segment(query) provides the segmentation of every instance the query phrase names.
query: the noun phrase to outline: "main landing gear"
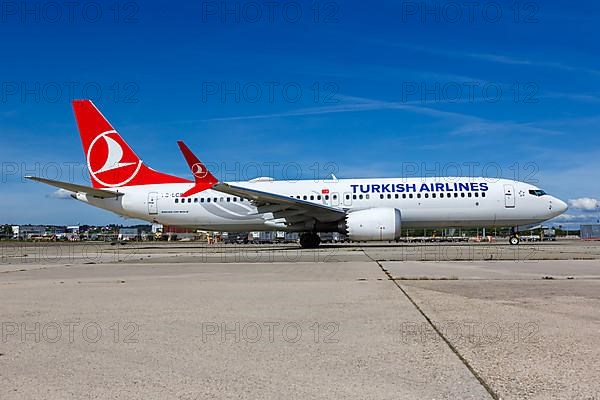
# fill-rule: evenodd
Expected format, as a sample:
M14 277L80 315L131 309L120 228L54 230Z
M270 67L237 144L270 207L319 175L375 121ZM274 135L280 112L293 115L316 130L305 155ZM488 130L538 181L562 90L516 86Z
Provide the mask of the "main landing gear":
M309 232L305 233L301 233L299 237L300 240L300 244L302 248L316 248L319 246L320 242L320 238L316 233L312 232Z
M520 239L517 232L515 228L511 228L511 235L509 239L509 244L512 245L517 245L520 243Z

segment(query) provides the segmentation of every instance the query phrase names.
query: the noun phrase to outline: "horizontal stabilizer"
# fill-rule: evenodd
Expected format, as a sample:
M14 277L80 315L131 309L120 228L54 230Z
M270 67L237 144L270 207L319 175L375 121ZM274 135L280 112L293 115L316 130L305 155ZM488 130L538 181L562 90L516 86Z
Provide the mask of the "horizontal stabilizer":
M67 190L73 192L84 193L100 198L116 198L125 194L109 190L94 188L87 186L65 182L36 177L32 176L25 176L25 178L36 181L44 183L49 185Z

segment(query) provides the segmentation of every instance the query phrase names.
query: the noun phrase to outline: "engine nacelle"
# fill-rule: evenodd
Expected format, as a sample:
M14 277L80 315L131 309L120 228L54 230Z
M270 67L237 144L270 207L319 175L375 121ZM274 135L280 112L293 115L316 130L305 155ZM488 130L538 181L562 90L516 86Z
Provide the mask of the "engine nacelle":
M393 208L372 208L349 213L346 217L346 227L348 238L352 240L361 241L391 241L399 238L401 234L401 214L399 209Z

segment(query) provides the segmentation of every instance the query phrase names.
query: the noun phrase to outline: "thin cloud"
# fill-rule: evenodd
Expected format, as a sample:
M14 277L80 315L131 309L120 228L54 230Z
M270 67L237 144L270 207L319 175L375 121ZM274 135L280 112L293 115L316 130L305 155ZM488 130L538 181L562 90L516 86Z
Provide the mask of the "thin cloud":
M571 208L579 209L585 211L596 211L600 209L600 201L597 199L586 197L582 198L570 199L569 198L568 203Z
M592 74L600 74L600 70L592 69L583 67L567 65L559 62L545 61L535 61L516 58L510 56L480 53L470 53L465 55L472 58L503 64L516 65L525 65L537 67L541 67L571 71L577 71L586 72Z
M239 116L223 117L212 118L201 120L202 122L217 121L251 120L252 119L263 119L287 117L302 116L336 113L355 112L377 110L387 108L383 105L378 103L366 103L362 104L351 104L331 106L308 108L285 112Z
M334 113L357 112L385 110L401 110L433 117L453 119L457 125L449 134L454 135L467 135L487 133L522 133L552 135L561 135L565 132L539 127L530 122L524 123L519 123L512 121L494 121L463 113L446 111L417 105L421 102L389 102L354 96L339 96L343 99L358 102L349 104L308 108L285 112L213 118L201 120L201 122L230 121L278 118L330 114Z
M59 189L47 195L46 197L50 198L59 199L71 199L71 194L73 193L64 189Z
M559 62L551 61L544 61L525 59L507 55L483 53L473 53L445 50L437 48L419 46L395 43L391 43L392 46L399 47L415 51L436 55L441 55L453 58L463 58L467 57L500 64L511 65L518 65L536 67L541 67L569 71L575 71L584 72L596 75L600 74L600 70L596 69L570 65Z

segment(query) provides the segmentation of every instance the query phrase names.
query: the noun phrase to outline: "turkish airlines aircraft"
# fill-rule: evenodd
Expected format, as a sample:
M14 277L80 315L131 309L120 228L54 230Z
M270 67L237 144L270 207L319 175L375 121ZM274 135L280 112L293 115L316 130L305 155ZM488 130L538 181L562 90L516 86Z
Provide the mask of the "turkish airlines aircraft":
M219 182L182 141L178 144L194 176L194 181L158 172L146 166L90 100L74 100L73 106L93 187L29 176L27 178L71 191L75 199L120 215L167 225L215 231L299 231L301 247L317 247L320 241L317 232L343 232L353 241L390 241L400 238L402 228L508 226L514 229L509 243L518 245L517 227L539 223L559 215L567 209L567 204L533 185L513 180L464 177L395 178L363 179L338 179L334 176L329 180L276 181L270 178L259 178L242 182Z

